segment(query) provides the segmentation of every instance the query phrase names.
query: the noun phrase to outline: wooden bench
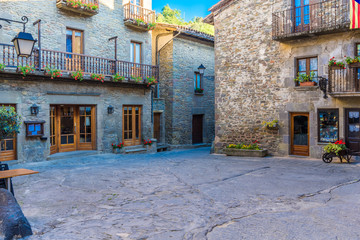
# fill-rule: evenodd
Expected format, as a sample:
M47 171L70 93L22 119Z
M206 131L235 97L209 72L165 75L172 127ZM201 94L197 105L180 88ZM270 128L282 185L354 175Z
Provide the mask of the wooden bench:
M27 169L14 169L12 170L8 170L0 171L0 179L5 179L6 181L6 187L10 192L11 187L11 183L10 181L12 177L22 176L35 174L39 173L39 172Z

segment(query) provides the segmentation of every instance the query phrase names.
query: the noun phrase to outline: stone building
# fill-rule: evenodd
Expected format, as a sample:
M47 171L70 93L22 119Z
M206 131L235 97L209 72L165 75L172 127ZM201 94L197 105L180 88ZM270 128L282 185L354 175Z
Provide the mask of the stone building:
M152 32L153 58L153 65L159 65L160 71L160 82L155 92L154 125L154 132L158 139L158 143L166 143L172 148L191 146L201 144L207 145L212 143L214 138L214 37L185 27L161 23L158 23L155 30ZM199 65L204 65L206 69L203 75L199 72Z
M344 61L344 56L356 57L360 55L360 31L350 29L350 2L346 0L309 1L277 0L268 1L250 0L222 0L210 9L211 13L204 21L215 25L215 113L216 125L215 150L220 153L227 144L257 140L274 155L302 155L320 158L325 144L344 138L348 147L355 152L360 152L360 110L359 67L357 63L345 64L346 69L338 67L329 67L329 60L333 57L338 61ZM312 75L312 81L315 86L300 86L299 82L294 80L298 74L304 74L301 78ZM279 120L279 130L271 130L263 127L261 122ZM324 98L325 89L328 98Z
M0 5L1 17L21 22L21 17L25 15L29 21L26 25L26 31L39 39L30 58L18 58L11 40L22 28L22 24L1 22L0 37L0 86L0 105L10 105L15 107L22 117L24 123L19 134L14 138L1 141L0 160L41 161L58 152L85 150L96 150L100 152L112 152L112 144L124 143L128 147L142 144L142 140L153 138L152 111L152 86L148 86L148 82L158 78L158 67L152 64L151 32L155 19L151 0L135 0L127 1L103 0L73 1L57 0L51 1L47 0L29 1L1 0ZM52 79L44 73L47 67L60 70L63 75ZM19 66L33 66L35 70L24 76L19 73ZM75 79L70 75L77 72L84 73L84 80ZM41 18L40 26L32 23ZM100 78L105 77L103 82Z

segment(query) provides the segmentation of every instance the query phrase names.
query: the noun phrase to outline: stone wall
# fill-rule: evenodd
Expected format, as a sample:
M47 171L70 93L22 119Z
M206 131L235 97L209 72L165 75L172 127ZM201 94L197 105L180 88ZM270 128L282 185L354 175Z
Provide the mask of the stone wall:
M192 118L193 114L204 114L204 143L212 143L214 136L214 50L213 45L214 44L181 35L177 36L171 31L167 31L159 29L154 32L153 39L153 46L156 47L156 40L158 35L158 49L161 49L160 54L160 97L165 99L165 113L166 142L173 147L177 147L187 145L192 145ZM204 64L207 69L203 81L203 86L205 90L203 95L194 95L194 73L201 64ZM153 48L153 56L155 52Z
M29 22L26 26L26 31L32 34L37 38L37 27L31 24L38 19L42 19L42 48L51 50L66 51L66 28L72 28L84 31L84 54L89 55L107 58L114 58L114 42L109 42L108 39L118 35L118 60L130 61L130 42L134 41L142 43L142 63L151 64L152 59L151 48L151 32L142 32L136 31L124 25L124 14L122 1L112 0L100 0L99 14L89 17L85 17L79 14L56 8L56 0L35 0L31 1L25 0L2 0L0 3L0 9L7 9L2 12L2 17L20 21L22 16L28 16ZM3 27L0 31L0 43L5 43L10 44L12 39L18 32L22 30L22 25L14 23L10 24L2 22ZM144 6L151 6L151 0L144 0Z
M68 104L87 105L91 105L96 106L96 136L97 150L101 152L112 152L111 144L122 142L122 109L124 105L142 105L142 138L150 139L153 135L152 129L151 112L151 90L145 90L142 86L134 87L127 87L123 84L119 83L115 85L110 83L64 82L62 80L42 81L44 80L32 81L24 80L20 78L17 80L0 77L0 104L16 104L17 111L22 117L22 121L33 121L42 120L46 121L45 126L45 135L48 139L43 141L38 138L26 138L25 127L23 124L17 138L17 146L18 160L26 162L39 161L45 160L50 155L50 127L49 123L50 115L50 105ZM35 116L30 114L30 108L34 103L40 107L39 114ZM113 106L115 110L113 114L108 114L107 109L109 105Z
M271 1L247 0L243 1L235 1L215 16L216 43L215 56L216 69L215 90L215 109L216 127L215 148L216 152L221 152L226 145L231 143L250 142L258 139L264 148L268 148L271 154L280 155L290 155L290 113L305 112L310 113L310 157L320 157L324 145L318 142L317 110L323 108L339 108L340 116L340 138L344 138L345 133L344 124L344 108L354 108L358 106L359 99L355 98L349 99L323 98L323 94L318 87L307 88L295 87L294 80L296 73L296 59L306 57L317 56L319 76L327 77L329 60L332 56L340 60L344 55L354 56L355 43L360 41L360 34L356 31L304 38L283 43L272 40L272 12L282 10L290 5L290 1ZM278 118L280 125L280 131L265 130L262 126L263 121L270 121Z

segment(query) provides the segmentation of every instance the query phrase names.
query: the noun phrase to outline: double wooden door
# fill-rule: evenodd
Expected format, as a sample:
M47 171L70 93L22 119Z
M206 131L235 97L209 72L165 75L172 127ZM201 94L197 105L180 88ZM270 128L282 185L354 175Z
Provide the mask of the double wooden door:
M50 153L53 154L57 152L66 152L80 150L96 150L96 137L95 106L61 105L59 106L50 106Z
M310 130L309 123L309 113L291 113L291 154L294 155L309 156L309 128Z
M142 108L141 106L137 106L127 105L128 106L123 106L123 142L125 146L130 146L139 145L142 143L141 132L141 120Z

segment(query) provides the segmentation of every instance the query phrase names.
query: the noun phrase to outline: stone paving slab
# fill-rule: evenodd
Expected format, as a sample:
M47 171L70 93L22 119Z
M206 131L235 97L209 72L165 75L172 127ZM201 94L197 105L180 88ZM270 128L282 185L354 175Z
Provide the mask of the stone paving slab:
M238 239L360 239L360 230L357 226L360 221L360 169L358 164L326 164L319 160L284 158L240 158L209 154L210 148L191 149L153 154L129 155L115 155L111 154L88 156L43 162L13 165L12 169L22 167L38 171L40 174L13 179L16 197L33 228L35 235L29 239L57 240L94 239L152 240L185 239L231 240Z

